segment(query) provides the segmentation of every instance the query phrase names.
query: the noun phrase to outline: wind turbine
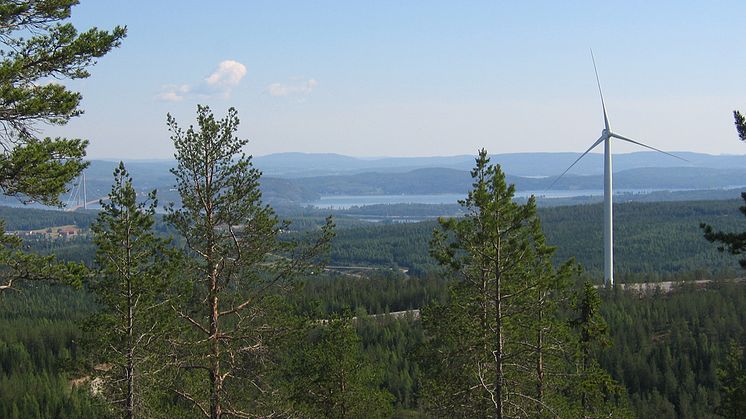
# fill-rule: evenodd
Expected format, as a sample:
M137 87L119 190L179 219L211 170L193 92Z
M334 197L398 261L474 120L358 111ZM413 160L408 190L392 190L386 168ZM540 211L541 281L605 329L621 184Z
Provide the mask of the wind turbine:
M619 134L611 130L606 109L594 56L591 49L591 56L602 106L604 121L604 128L599 138L558 177L553 182L548 189L551 189L558 180L563 176L588 153L597 146L603 142L604 144L604 282L606 286L613 286L614 282L613 275L613 220L612 197L613 193L612 184L612 165L611 142L612 138L635 144L670 156L684 161L688 161L680 157L634 140Z

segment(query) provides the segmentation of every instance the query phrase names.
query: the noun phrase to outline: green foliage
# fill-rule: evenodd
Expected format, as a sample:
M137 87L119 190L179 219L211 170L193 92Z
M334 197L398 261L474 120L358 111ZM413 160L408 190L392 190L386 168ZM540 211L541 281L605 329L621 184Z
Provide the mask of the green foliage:
M727 252L733 255L739 255L746 251L746 232L740 232L736 233L732 232L716 231L714 229L711 225L704 223L700 223L700 227L703 231L705 239L710 242L716 243L720 243L717 248L721 253L727 250ZM740 267L746 269L746 258L739 259ZM742 214L746 216L746 206L740 206L739 209ZM746 202L746 192L741 194L742 199Z
M596 357L599 352L609 346L609 331L608 326L600 311L602 302L598 292L590 281L586 281L571 305L576 317L569 322L578 331L578 353L576 357L576 370L577 374L571 385L567 388L570 404L570 411L582 417L620 417L629 415L625 408L626 395L621 386L612 379L608 372L601 368Z
M736 128L738 134L741 141L746 141L746 118L738 111L734 111L734 116Z
M96 246L97 275L89 287L97 296L101 309L87 322L91 359L94 364L108 366L99 375L103 380L106 397L124 417L144 416L152 417L157 410L152 404L159 402L157 396L163 393L164 387L156 372L162 371L165 336L174 333L171 308L175 292L173 288L175 267L179 262L176 253L168 247L169 241L155 237L153 230L155 209L157 204L153 190L144 202L138 202L131 178L121 162L114 174L114 182L107 202L102 202L102 209L92 229Z
M83 229L88 229L96 219L97 213L93 211L79 211L69 212L53 210L45 210L26 207L21 208L0 206L0 218L5 219L7 231L23 231L36 230L52 226L75 225Z
M117 27L110 32L92 29L79 34L73 25L65 22L77 0L44 0L36 1L2 0L0 4L0 148L0 189L4 195L20 197L24 201L36 200L49 205L60 205L59 195L66 190L66 185L88 165L82 160L88 142L80 139L50 138L39 139L34 136L35 124L42 123L62 125L82 113L79 106L82 96L57 83L45 83L49 79L81 79L89 76L86 68L119 44L126 33L125 28ZM11 289L18 280L45 279L59 280L69 283L79 283L85 271L80 264L58 264L53 256L42 257L24 253L20 248L20 240L6 234L4 225L0 224L0 268L3 278L0 284L0 292Z
M717 224L726 231L738 231L744 228L734 201L692 201L687 202L626 203L615 205L615 267L619 282L655 282L668 280L673 277L682 279L684 273L691 279L706 279L710 277L733 277L738 274L738 264L726 255L721 254L701 238L699 223ZM376 225L340 230L334 240L330 258L332 265L356 265L385 267L396 266L410 269L410 273L417 275L434 271L436 261L429 256L427 242L436 223L427 221L400 225ZM556 263L573 257L590 276L602 276L603 270L602 232L603 214L601 204L538 208L547 243L557 246L554 258Z
M172 346L181 381L190 385L175 390L197 410L213 418L223 415L246 415L271 414L273 408L259 398L269 397L271 384L266 377L271 361L268 345L283 331L277 297L295 274L313 268L320 253L326 250L333 234L333 224L330 218L320 230L320 238L306 246L278 239L285 224L279 222L272 208L262 204L259 186L260 173L241 151L248 141L235 136L239 121L236 110L231 108L224 119L216 120L208 107L197 106L197 126L182 130L172 116L168 115L168 124L176 150L177 167L173 171L182 204L182 208L170 207L167 220L186 241L188 258L182 265L181 275L191 286L190 298L179 310L179 315L189 327L189 332L175 338Z
M734 232L715 231L711 225L704 223L700 223L700 228L703 230L705 239L711 242L720 243L718 250L723 253L726 249L731 255L739 255L746 251L746 232L732 233ZM740 112L734 110L735 126L741 141L746 141L746 120ZM742 268L746 269L746 258L743 258L738 261ZM746 206L739 207L741 214L746 215ZM746 192L741 193L741 197L746 203Z
M577 270L571 261L555 272L551 260L554 249L546 244L537 215L533 197L524 206L513 202L515 187L507 184L500 168L489 164L486 151L481 150L472 171L473 189L462 203L466 215L460 219L439 220L442 228L434 232L431 247L432 256L453 275L449 304L429 306L422 314L426 338L423 359L423 392L425 407L432 415L474 417L487 415L497 417L560 415L565 403L562 399L563 383L554 377L568 374L569 365L563 361L564 354L571 346L571 337L558 309L567 297L570 276Z
M596 354L600 365L627 390L634 413L639 417L659 417L663 418L690 417L704 418L715 417L714 412L721 400L717 370L722 366L731 341L743 342L746 331L746 289L743 284L720 283L701 290L694 286L683 286L670 293L656 292L644 296L618 290L601 293L604 300L601 311L609 326L612 348Z
M381 370L383 381L383 387L394 396L394 406L397 412L402 412L417 407L420 390L420 369L415 356L418 349L424 341L424 337L421 322L417 321L413 315L394 317L390 316L368 317L359 312L355 324L356 330L362 341L365 353Z
M738 263L726 254L722 254L701 238L700 222L715 224L728 231L743 230L743 217L738 211L736 201L724 201L659 202L653 203L626 203L615 206L616 228L615 258L618 282L656 282L674 279L683 280L736 277L740 269ZM335 218L338 229L329 253L330 265L408 269L410 276L432 276L438 273L436 261L430 257L427 244L437 223L430 221L401 224L372 224ZM548 243L557 246L554 261L562 261L574 257L591 277L603 276L603 254L598 244L602 242L602 205L593 204L551 208L537 208ZM46 227L54 225L76 224L85 228L94 217L89 213L7 208L0 207L0 217L6 217L9 230ZM48 254L54 251L61 260L92 262L95 249L85 237L68 241L56 241L45 239L27 239L26 243L33 250ZM317 231L326 223L323 217L303 217L300 211L290 212L292 223L281 235L281 239L303 240L305 233ZM155 229L161 234L177 234L157 218Z
M22 242L18 237L6 234L3 221L0 221L0 271L2 275L0 282L0 292L14 289L20 280L56 280L71 285L79 285L87 271L84 265L72 262L64 263L59 263L54 255L43 256L24 252L22 248Z
M445 301L447 297L447 280L437 275L411 277L396 271L368 271L363 274L327 274L306 279L301 290L289 296L290 301L300 313L307 313L312 316L316 309L325 314L340 315L350 309L356 312L361 310L369 314L379 314L420 308L434 301Z
M730 419L736 419L741 417L746 410L746 365L743 348L738 346L734 341L730 343L730 348L726 356L725 361L722 366L717 372L721 385L721 390L722 400L720 405L717 410L719 414Z
M83 355L78 343L81 336L78 324L93 307L92 299L84 291L58 285L53 286L29 282L19 287L19 294L0 294L0 418L104 417L106 409L88 393L88 380L72 371L77 370ZM72 378L81 378L79 385L71 386Z
M33 136L35 123L44 123L61 125L83 112L79 108L81 95L57 83L43 83L47 78L64 79L79 79L89 77L87 67L119 45L126 32L126 28L116 27L110 32L93 28L81 33L70 23L64 22L70 17L72 8L78 0L49 0L33 1L5 0L0 3L0 123L0 141L5 151L0 156L0 187L6 195L22 196L30 200L37 200L47 204L59 204L58 195L65 191L66 186L87 164L82 162L87 142L79 139L48 138L38 139Z
M360 337L356 334L349 318L329 320L328 322L305 331L296 341L291 343L289 357L284 360L281 368L285 371L285 378L289 383L287 396L293 408L304 417L349 418L380 418L391 417L393 396L387 391L380 389L382 364L375 365L364 355Z

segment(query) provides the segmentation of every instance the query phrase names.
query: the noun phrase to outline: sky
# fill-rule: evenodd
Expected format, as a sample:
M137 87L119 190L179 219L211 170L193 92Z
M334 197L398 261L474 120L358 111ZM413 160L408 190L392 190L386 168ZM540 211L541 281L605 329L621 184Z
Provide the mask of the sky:
M73 11L72 21L79 30L127 25L128 35L120 47L99 60L88 79L64 83L82 93L84 114L63 127L45 127L44 135L88 138L90 158L156 159L173 158L173 146L165 121L170 112L183 127L193 123L197 104L206 104L221 118L229 107L237 108L241 121L239 135L250 140L245 152L256 155L286 152L336 153L357 156L418 156L474 154L483 146L491 153L585 151L600 135L603 121L590 52L594 51L612 130L667 151L692 151L713 154L746 154L746 145L738 141L733 125L732 110L746 108L746 49L742 46L746 8L737 1L520 1L299 1L83 0ZM615 142L614 152L639 151L636 146Z

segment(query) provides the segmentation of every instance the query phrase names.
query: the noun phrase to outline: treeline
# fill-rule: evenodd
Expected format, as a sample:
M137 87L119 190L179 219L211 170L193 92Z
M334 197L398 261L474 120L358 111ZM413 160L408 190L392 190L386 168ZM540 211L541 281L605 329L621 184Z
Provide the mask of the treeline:
M702 239L702 232L698 225L703 222L715 225L728 231L742 231L744 226L743 215L738 211L739 203L735 201L713 201L634 203L615 205L614 217L615 259L615 274L622 280L629 276L654 281L668 279L669 274L676 273L679 277L682 273L697 272L699 276L734 277L740 269L735 259L719 252L709 243ZM557 259L573 257L591 274L600 276L603 271L602 227L603 223L602 204L584 206L545 208L540 209L540 214L548 242L557 246Z
M319 313L318 316L341 315L350 309L358 318L369 314L384 314L390 312L418 309L432 302L447 300L447 281L442 275L408 276L398 271L377 270L363 274L341 274L337 273L305 279L301 286L301 292L289 299L301 313Z

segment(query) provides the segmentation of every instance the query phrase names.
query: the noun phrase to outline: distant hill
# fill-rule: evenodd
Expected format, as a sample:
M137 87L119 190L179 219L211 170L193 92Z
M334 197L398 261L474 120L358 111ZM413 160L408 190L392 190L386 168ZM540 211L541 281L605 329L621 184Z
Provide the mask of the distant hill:
M469 173L474 161L473 156L420 157L404 158L359 158L334 154L281 153L254 158L254 165L263 171L262 184L265 200L274 205L312 202L324 195L395 195L464 193L470 189L471 181ZM721 189L746 185L746 156L717 156L694 153L679 153L688 163L655 152L640 152L615 155L614 188L640 190ZM565 168L578 157L579 153L517 153L492 155L492 162L501 164L509 183L514 183L519 191L543 192ZM175 165L175 161L135 161L126 163L138 190L143 192L158 188L160 202L164 204L178 199L173 188L174 180L169 170ZM590 153L581 163L552 187L552 191L583 190L597 190L602 188L602 155ZM87 196L89 200L96 200L107 195L111 187L112 173L118 162L94 160L86 171ZM2 197L0 203L11 205L18 202L12 198Z
M268 176L287 177L305 177L373 172L406 172L421 168L446 168L469 171L474 165L474 156L462 155L439 157L397 157L361 158L332 154L294 153L278 153L254 158L255 165ZM614 171L620 171L648 167L697 167L729 169L728 168L746 168L746 155L710 155L701 153L675 152L675 154L689 161L688 163L656 152L642 151L633 153L620 154L614 155ZM553 176L562 172L579 157L581 153L515 153L491 155L492 162L499 164L506 173L518 176ZM603 155L598 153L590 153L575 166L571 173L581 175L603 174Z
M377 195L465 193L471 188L472 180L468 171L437 168L419 169L403 173L368 173L293 179L293 183L297 184L304 190L321 195ZM719 189L740 186L746 184L746 169L721 169L681 167L669 168L643 168L626 170L615 174L614 181L615 187L619 189L637 189L642 190L665 189L675 190L684 189ZM552 191L573 190L597 190L603 188L603 175L582 176L574 175L566 175L552 187ZM507 183L515 184L518 191L535 191L541 193L548 189L556 177L534 178L506 175Z
M361 173L368 172L405 172L421 168L450 168L466 170L474 164L474 157L469 155L441 157L401 157L361 158L332 154L300 153L279 153L265 156L254 157L254 164L268 176L287 177L291 178Z

